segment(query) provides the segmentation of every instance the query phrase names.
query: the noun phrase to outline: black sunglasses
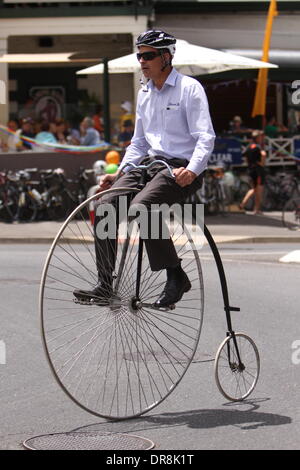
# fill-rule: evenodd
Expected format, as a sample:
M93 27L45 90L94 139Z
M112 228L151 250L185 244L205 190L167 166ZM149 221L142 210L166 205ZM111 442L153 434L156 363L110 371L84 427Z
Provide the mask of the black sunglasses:
M136 55L139 62L142 57L144 61L151 61L155 58L159 56L160 56L160 52L151 51L140 53L138 53Z

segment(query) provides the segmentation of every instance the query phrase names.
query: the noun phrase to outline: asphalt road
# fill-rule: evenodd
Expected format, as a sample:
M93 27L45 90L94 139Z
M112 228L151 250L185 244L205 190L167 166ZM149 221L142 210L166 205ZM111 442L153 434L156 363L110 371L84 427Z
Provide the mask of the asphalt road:
M206 449L299 449L300 420L299 401L300 376L299 280L300 264L284 264L279 262L279 258L290 251L298 249L298 245L289 244L248 244L220 245L220 250L226 271L231 304L241 308L241 312L233 312L233 326L236 331L242 331L253 338L258 347L261 360L260 379L252 395L243 403L228 403L218 390L214 379L213 360L219 345L226 335L226 327L220 286L215 265L208 247L204 247L201 254L205 288L205 308L204 323L199 345L194 361L180 384L164 402L144 416L130 421L110 422L96 417L81 409L70 400L54 381L44 354L41 340L38 307L39 282L48 247L43 245L0 245L0 289L1 307L0 346L2 350L0 357L0 449L21 449L24 440L36 435L65 432L75 429L90 431L96 430L136 434L152 440L158 450L177 449L181 450ZM4 359L3 352L4 346L6 354Z

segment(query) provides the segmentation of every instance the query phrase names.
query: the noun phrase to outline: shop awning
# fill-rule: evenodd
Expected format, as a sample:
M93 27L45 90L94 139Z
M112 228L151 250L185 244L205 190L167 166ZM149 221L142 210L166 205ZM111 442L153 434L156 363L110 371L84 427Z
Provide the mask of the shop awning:
M277 64L281 68L296 69L300 69L300 51L294 50L288 50L274 49L269 51L269 62ZM261 49L223 49L224 52L226 52L256 60L261 60L262 53Z
M0 57L0 63L18 64L23 63L71 63L98 62L100 58L90 58L81 53L67 52L61 53L48 53L40 54L36 53L30 54L5 54Z
M240 69L279 68L274 64L251 59L234 54L214 49L206 48L191 44L183 40L177 40L176 45L176 51L172 63L179 72L189 75L194 76L206 74L218 73L229 70ZM134 53L108 61L108 69L110 73L126 73L139 72L141 67ZM76 72L79 74L92 74L103 73L103 64L98 64Z

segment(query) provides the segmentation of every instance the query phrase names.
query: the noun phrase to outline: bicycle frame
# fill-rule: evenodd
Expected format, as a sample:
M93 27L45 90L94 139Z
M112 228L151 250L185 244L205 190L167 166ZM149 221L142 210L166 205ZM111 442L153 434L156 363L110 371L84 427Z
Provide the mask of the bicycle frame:
M224 303L224 307L226 318L228 331L227 332L227 336L232 336L239 363L239 368L242 370L244 367L241 360L235 334L232 328L231 311L240 311L240 307L234 307L230 306L228 290L226 277L223 265L219 251L215 242L210 232L204 223L204 234L208 242L214 256L218 271L222 292ZM230 365L230 351L228 345L228 356Z
M221 286L228 331L227 330L227 335L232 337L239 363L238 366L239 370L243 370L244 366L241 360L235 334L232 327L231 314L232 311L240 311L240 307L234 307L230 306L227 282L223 265L219 251L215 242L210 232L204 223L204 234L212 251L217 267ZM139 300L140 285L139 280L142 267L143 245L143 241L141 238L139 241L138 254L137 271L136 294L136 300ZM158 162L164 164L172 175L172 170L166 162L158 160L147 166L142 165L138 168L142 169L140 181L137 187L142 190L146 183L147 172L147 168ZM230 360L230 351L228 345L228 355L230 367L234 367ZM137 168L137 166L133 164L127 164L130 166ZM128 247L127 245L125 252L126 253ZM120 267L123 270L121 262Z

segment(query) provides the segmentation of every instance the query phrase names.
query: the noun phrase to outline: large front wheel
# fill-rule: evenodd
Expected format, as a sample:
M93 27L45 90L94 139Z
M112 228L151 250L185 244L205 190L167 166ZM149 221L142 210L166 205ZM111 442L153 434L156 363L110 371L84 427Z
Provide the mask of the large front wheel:
M59 384L72 400L89 412L106 418L121 419L140 415L158 405L171 393L182 378L193 358L200 336L203 313L203 285L200 261L196 247L190 233L191 227L182 226L181 222L171 219L170 234L183 267L193 286L176 305L174 310L155 308L153 304L163 290L166 280L166 271L151 272L146 250L140 251L140 234L137 223L129 235L123 226L115 243L116 259L113 276L112 295L106 302L91 303L78 301L73 294L74 289L91 289L97 282L94 229L86 218L86 211L94 200L100 201L105 194L124 195L129 189L117 190L112 189L89 198L71 214L58 233L48 254L43 273L40 292L40 305L42 336L47 358ZM139 276L139 294L136 298L137 269L138 261L143 258ZM99 259L101 265L107 253L97 250Z

